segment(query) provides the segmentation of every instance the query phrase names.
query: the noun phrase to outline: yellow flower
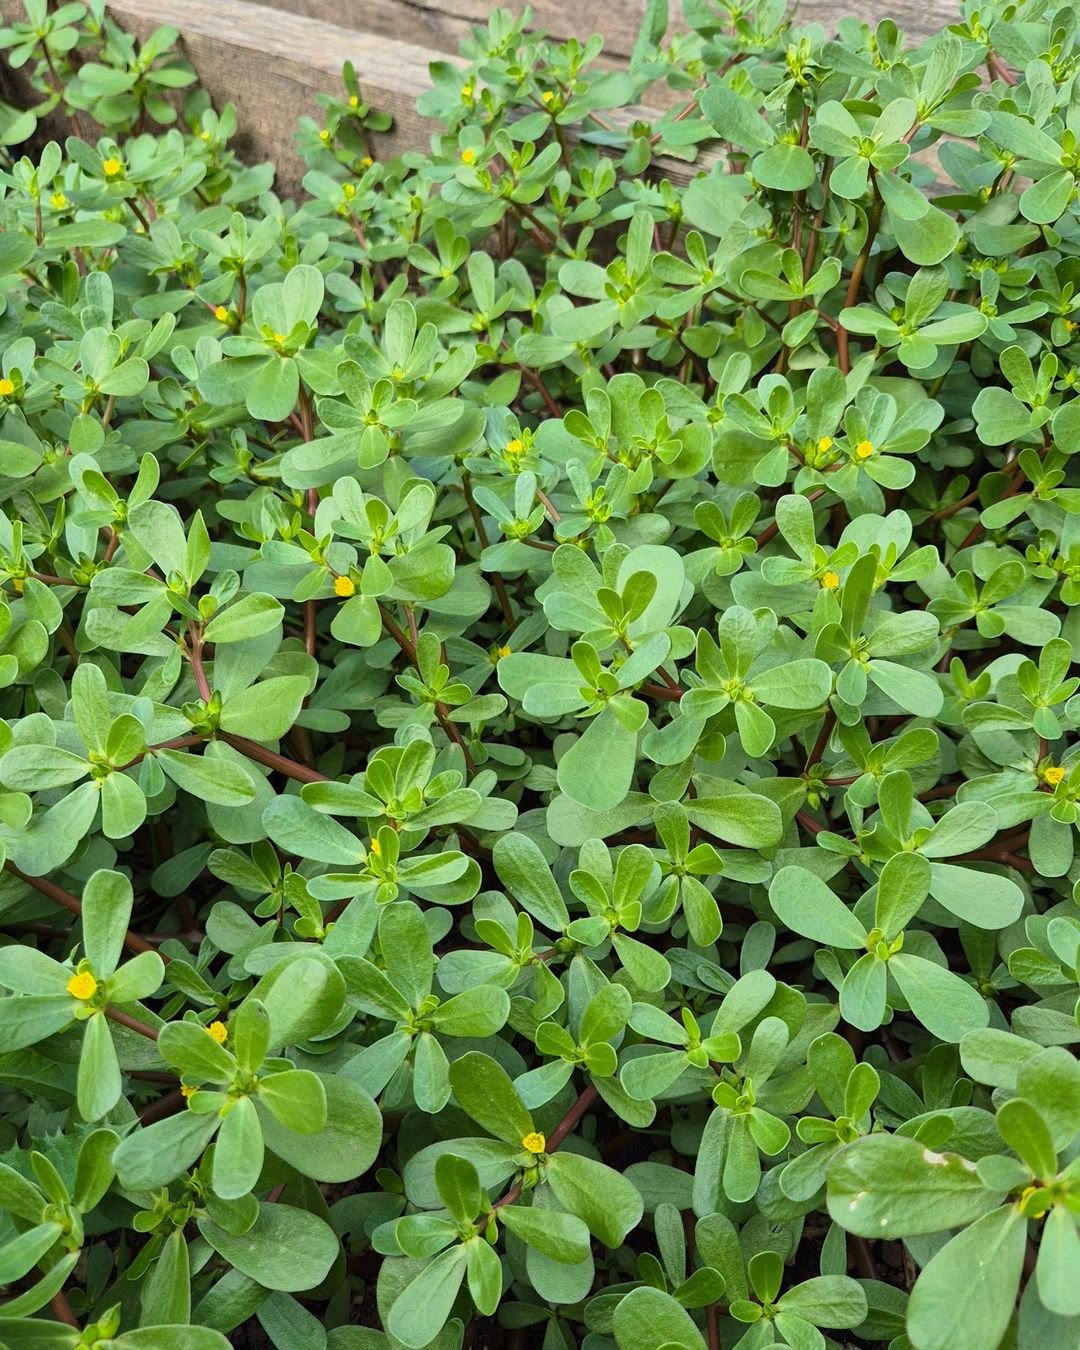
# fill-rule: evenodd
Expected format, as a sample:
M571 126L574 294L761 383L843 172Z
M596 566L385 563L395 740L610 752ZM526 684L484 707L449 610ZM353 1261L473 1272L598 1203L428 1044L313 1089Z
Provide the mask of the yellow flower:
M462 162L467 165L473 164L475 160L475 151L471 148L467 147L461 151L460 157Z
M220 323L227 324L230 318L230 311L223 305L219 305L214 309L213 313L216 320Z
M505 448L508 455L513 456L520 456L523 450L523 442L518 438L513 438L507 444Z
M827 570L820 579L820 583L823 588L830 590L836 589L840 583L840 578L838 573L832 570Z
M831 449L833 442L833 437L825 435L818 440L817 449L819 453L824 453Z
M14 576L12 579L13 588L17 594L21 594L24 592L25 584L25 579L20 576Z
M373 157L365 155L361 161L362 166L366 168L372 166L374 162ZM355 193L355 188L353 190Z
M461 97L466 100L472 99L474 91L472 84L465 84L461 90Z
M1077 325L1075 321L1069 319L1065 319L1064 324L1067 331L1071 333L1076 329Z
M2 378L0 381L0 397L7 398L11 397L15 391L15 385L9 378Z
M98 988L98 983L92 974L87 971L73 975L66 984L67 992L80 1001L88 1001L93 997Z
M211 136L209 130L204 130L199 133L199 139L205 143L209 143Z
M287 335L275 332L272 336L273 342L279 345L285 343L287 339Z
M350 96L348 101L350 108L355 109L359 107L359 98L355 95Z
M380 843L377 839L371 839L369 842L369 851L377 857L381 856L382 851Z
M549 104L553 101L555 96L552 91L545 91L542 95L542 100L545 104Z
M69 204L68 200L63 192L56 192L50 196L50 205L58 211L66 209Z
M1045 782L1050 785L1055 787L1065 779L1065 769L1061 766L1050 766L1043 770L1042 776Z
M355 197L356 189L355 185L352 183L345 183L342 188L343 196L347 201L351 201Z
M508 645L500 645L497 650L497 655L499 659L501 659L511 654L511 647Z
M328 144L331 138L331 134L329 130L324 128L325 129L320 130L319 135L320 140Z
M541 1154L545 1151L546 1145L546 1139L543 1133L537 1132L529 1132L522 1140L522 1147L527 1151L533 1154Z
M123 166L120 160L114 157L110 157L103 161L102 170L106 177L116 177L122 173Z
M350 577L342 575L336 577L334 583L334 590L336 595L340 597L352 597L356 592L356 585Z
M186 1085L182 1085L180 1091L183 1098L187 1099L192 1097L198 1091L197 1087Z
M206 1033L218 1044L224 1044L227 1038L227 1029L224 1023L219 1020L215 1020L205 1028Z
M862 440L856 446L854 452L857 458L861 460L867 459L874 453L875 447L869 440Z

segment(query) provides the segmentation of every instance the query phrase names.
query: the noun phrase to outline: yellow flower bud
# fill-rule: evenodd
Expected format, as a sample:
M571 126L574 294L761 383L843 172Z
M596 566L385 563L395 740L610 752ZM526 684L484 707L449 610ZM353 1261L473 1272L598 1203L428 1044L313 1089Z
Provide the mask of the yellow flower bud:
M80 1001L88 1001L93 997L98 988L98 983L92 974L88 972L74 974L68 981L66 986L67 992Z
M838 573L832 570L827 570L820 579L820 583L823 588L830 590L836 589L840 583L840 578Z
M545 1151L546 1145L546 1140L545 1135L539 1132L529 1132L522 1140L522 1147L527 1151L536 1155L541 1154Z
M469 165L473 164L476 158L474 149L467 147L461 151L460 159L464 164Z
M373 165L374 161L372 157L367 155L362 158L361 163L364 168L370 167ZM353 188L353 192L355 192L355 188Z
M501 659L511 654L511 647L508 645L500 645L497 650L497 655L499 659Z
M335 594L340 597L352 597L356 592L356 585L350 577L343 575L335 577L334 586Z
M817 447L818 453L824 453L831 449L833 442L833 437L825 435L818 439Z
M69 204L68 200L63 192L56 192L50 196L50 205L56 210L65 210Z
M15 386L12 380L3 377L0 381L0 397L7 398L11 397L15 391Z
M856 445L854 453L858 459L864 460L873 455L875 448L872 442L868 440L862 440Z
M351 95L348 101L350 108L355 109L359 107L359 98L355 95Z
M371 839L369 842L369 852L373 854L377 857L381 856L382 852L381 845L377 839Z
M1055 787L1064 780L1066 772L1063 766L1050 766L1043 770L1042 776L1045 782L1051 786Z
M187 1085L182 1085L180 1091L183 1098L188 1099L192 1097L198 1090L196 1087Z
M553 101L555 96L552 91L546 91L541 96L542 100L545 104L549 104Z
M468 100L472 98L474 92L472 84L465 84L461 90L461 95L463 99Z
M505 448L508 455L513 456L519 456L523 450L523 444L520 438L513 438L507 444Z
M213 311L214 317L219 323L228 324L230 317L230 311L223 305L219 305Z
M106 177L117 177L123 172L123 166L120 160L114 157L111 157L104 160L102 166L102 170Z
M331 134L329 130L324 128L325 129L320 130L319 135L320 140L325 144L330 142Z
M208 1025L205 1030L208 1035L219 1044L224 1044L227 1038L227 1029L224 1023L219 1020L215 1020Z

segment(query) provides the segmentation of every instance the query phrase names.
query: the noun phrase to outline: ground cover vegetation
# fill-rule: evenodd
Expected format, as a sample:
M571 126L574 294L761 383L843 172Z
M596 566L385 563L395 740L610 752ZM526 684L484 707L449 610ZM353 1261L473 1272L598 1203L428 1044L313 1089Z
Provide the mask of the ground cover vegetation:
M186 1350L268 1343L282 1350L459 1350L463 1345L595 1350L1074 1347L1080 1335L1080 1073L1077 1038L1080 571L1080 131L1078 10L1045 2L969 4L931 41L909 43L894 23L803 26L781 6L683 1L689 32L669 35L665 3L652 3L629 70L602 66L599 40L551 44L497 10L419 95L433 144L390 158L352 69L298 130L309 168L299 204L273 194L273 170L236 159L234 109L213 109L164 28L139 45L90 3L28 2L0 43L31 96L0 107L0 849L0 1344L12 1350Z

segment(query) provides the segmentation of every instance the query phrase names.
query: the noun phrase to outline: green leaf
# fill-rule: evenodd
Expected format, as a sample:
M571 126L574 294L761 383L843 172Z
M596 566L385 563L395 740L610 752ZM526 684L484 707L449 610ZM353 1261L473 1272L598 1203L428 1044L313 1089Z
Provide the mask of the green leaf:
M844 1147L834 1157L827 1170L827 1199L829 1216L847 1230L861 1236L885 1239L939 1232L972 1222L1000 1205L1002 1194L987 1189L978 1177L974 1164L956 1154L932 1152L914 1138L874 1133Z
M474 1120L495 1137L520 1148L524 1138L535 1130L530 1114L521 1102L506 1071L491 1057L471 1050L450 1065L450 1080L454 1095L462 1109Z
M1023 1265L1027 1227L1016 1207L1006 1205L991 1212L957 1234L929 1260L916 1282L908 1306L908 1333L921 1350L978 1350L1000 1344L1012 1315Z
M548 1158L547 1179L555 1196L563 1208L583 1220L593 1234L613 1250L621 1246L626 1236L639 1221L643 1211L642 1197L633 1184L623 1176L602 1164L582 1155L561 1151Z
M244 1233L231 1233L206 1218L199 1219L199 1231L208 1244L235 1268L269 1289L297 1292L315 1288L325 1279L339 1253L338 1239L329 1225L315 1215L297 1207L280 1203L259 1203L257 1219Z
M456 1244L427 1264L404 1289L391 1308L387 1324L390 1334L411 1350L424 1350L440 1332L450 1314L466 1271L467 1257L465 1245Z
M969 1032L987 1026L989 1019L989 1010L985 1001L976 989L951 971L922 958L905 952L892 957L888 964L889 972L896 981L916 1018L934 1035L943 1041L958 1042Z
M633 1290L622 1298L616 1307L613 1319L613 1329L619 1350L705 1350L705 1341L688 1313L667 1293L659 1289L644 1286Z

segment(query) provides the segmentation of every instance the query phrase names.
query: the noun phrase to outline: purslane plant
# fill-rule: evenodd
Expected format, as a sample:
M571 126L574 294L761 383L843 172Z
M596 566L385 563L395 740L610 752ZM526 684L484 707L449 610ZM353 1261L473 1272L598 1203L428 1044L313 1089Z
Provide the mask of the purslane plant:
M1080 679L1073 672L1080 580L1080 172L1077 157L1078 10L1041 0L973 5L926 43L842 18L834 35L783 8L683 0L687 31L669 35L665 0L652 0L628 70L599 66L600 39L554 45L496 9L418 98L433 127L432 153L380 156L387 116L367 104L352 72L297 134L309 166L300 203L273 194L273 170L234 157L235 110L214 110L164 28L139 46L92 1L29 0L0 43L32 94L0 117L0 1347L194 1350L257 1342L288 1350L457 1350L469 1343L591 1350L809 1350L840 1343L934 1350L1072 1350L1080 1333L1080 859Z

